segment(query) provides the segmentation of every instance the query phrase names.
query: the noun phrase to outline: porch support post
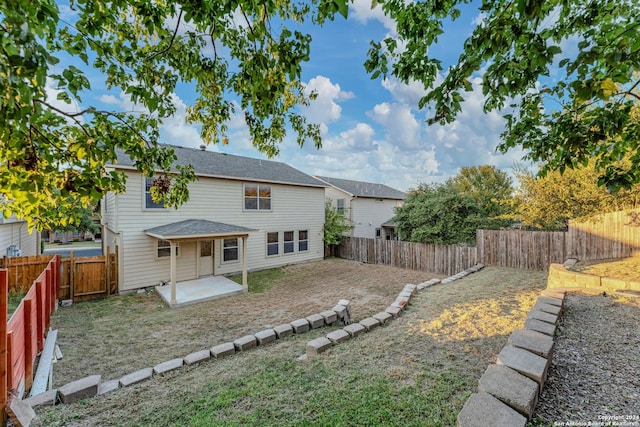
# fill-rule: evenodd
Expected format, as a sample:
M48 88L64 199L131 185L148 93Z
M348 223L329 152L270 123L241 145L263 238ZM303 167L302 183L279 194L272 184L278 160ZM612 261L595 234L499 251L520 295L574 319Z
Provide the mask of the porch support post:
M246 250L247 237L243 235L242 240L242 285L245 291L248 291L247 276L247 248Z
M177 245L175 241L170 241L170 269L171 291L171 304L176 304L177 300L176 299L176 251Z

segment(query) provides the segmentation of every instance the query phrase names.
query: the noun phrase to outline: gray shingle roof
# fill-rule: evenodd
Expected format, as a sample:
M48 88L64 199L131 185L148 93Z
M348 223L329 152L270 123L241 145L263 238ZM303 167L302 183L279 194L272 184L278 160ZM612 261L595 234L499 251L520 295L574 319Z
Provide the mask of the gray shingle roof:
M403 192L382 184L381 184L341 179L319 176L313 176L318 180L357 197L390 199L401 200L406 198L406 194Z
M302 172L286 164L279 162L252 158L178 146L167 146L173 148L177 158L177 164L184 165L191 164L197 175L233 179L248 180L262 182L279 183L318 187L326 186ZM119 166L134 167L134 162L124 152L117 150L117 164L112 166Z
M167 240L174 238L181 238L213 236L220 236L238 234L245 234L256 230L240 226L199 219L190 219L155 227L145 230L145 233L151 236Z

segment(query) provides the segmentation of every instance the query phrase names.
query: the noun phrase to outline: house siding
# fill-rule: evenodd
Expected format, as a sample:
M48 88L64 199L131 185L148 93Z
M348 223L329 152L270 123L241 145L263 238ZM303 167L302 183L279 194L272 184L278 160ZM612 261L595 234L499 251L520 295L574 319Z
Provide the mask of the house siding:
M401 200L388 199L379 199L364 197L353 197L348 193L332 187L328 187L325 193L327 199L330 199L334 208L337 206L337 199L345 199L345 217L349 219L353 226L350 233L352 237L376 238L376 228L381 228L381 224L389 220L395 216L395 208L403 203Z
M400 203L400 200L364 198L358 198L351 201L351 205L352 219L354 223L354 228L351 234L355 237L376 238L376 228L381 228L381 224L394 217L395 213L395 209Z
M3 256L7 254L7 248L12 245L16 245L21 251L21 256L32 256L40 254L39 241L40 243L39 234L35 229L29 234L28 226L26 222L12 219L4 219L0 224L0 256Z
M247 264L249 271L295 263L323 259L322 227L324 220L324 188L307 187L277 184L271 184L271 199L272 209L268 211L243 211L243 184L251 181L230 180L202 177L189 185L190 200L177 209L144 209L144 177L139 173L127 171L127 192L115 195L114 208L118 216L110 220L118 228L108 227L107 237L113 241L120 241L120 290L126 290L155 285L162 281L168 281L170 276L170 259L156 257L156 239L145 234L144 230L158 226L188 219L202 219L241 226L258 230L249 233L247 245ZM177 264L177 282L196 278L198 261L197 242L181 242ZM309 251L298 253L296 240L296 251L292 254L282 255L283 232L300 230L309 230ZM217 240L214 249L214 274L227 274L240 272L242 267L241 256L239 262L223 263L221 240ZM266 232L279 232L279 256L266 257Z

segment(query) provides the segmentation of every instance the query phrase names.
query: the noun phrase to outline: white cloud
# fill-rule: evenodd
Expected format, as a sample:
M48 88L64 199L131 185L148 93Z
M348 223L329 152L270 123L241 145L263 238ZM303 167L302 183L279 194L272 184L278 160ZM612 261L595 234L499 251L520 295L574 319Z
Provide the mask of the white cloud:
M421 136L421 125L416 119L410 108L407 104L399 103L389 103L385 102L374 106L373 110L368 114L372 119L383 126L386 132L386 139L395 146L406 148L415 148L422 145Z
M379 4L376 7L372 8L372 0L355 0L350 4L351 12L348 18L352 18L363 24L367 24L369 20L374 20L381 23L390 31L395 34L396 32L396 22L384 14L384 12Z
M337 102L354 98L354 93L342 90L339 84L333 84L329 78L322 76L317 76L309 80L306 86L307 95L315 91L317 94L317 98L311 102L309 106L301 108L302 112L311 122L320 124L323 134L328 133L328 124L339 120L341 116L342 108Z
M121 100L112 95L103 94L97 99L101 102L105 104L113 105L117 105L121 103Z
M425 96L428 93L420 82L413 80L408 84L404 84L395 78L390 78L388 79L384 79L381 83L384 88L390 92L394 99L394 100L411 105L417 106L421 98Z

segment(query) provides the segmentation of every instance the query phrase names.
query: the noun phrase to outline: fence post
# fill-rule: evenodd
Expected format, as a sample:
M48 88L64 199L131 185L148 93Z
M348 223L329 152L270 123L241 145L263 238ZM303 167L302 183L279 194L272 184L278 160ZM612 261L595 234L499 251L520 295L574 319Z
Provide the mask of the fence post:
M70 252L69 263L69 297L72 301L74 299L75 275L75 269L74 252L72 251Z
M110 270L110 246L106 244L106 254L104 255L105 261L105 279L106 295L109 296L111 295L111 291Z
M24 324L25 354L25 390L30 390L33 380L33 344L32 339L33 333L32 317L31 313L33 308L32 300L28 299L24 299L23 302Z
M34 285L36 288L36 320L37 342L38 350L43 349L43 336L44 332L42 302L42 286L39 284L42 282L35 281Z
M7 397L8 373L8 363L7 359L8 355L7 348L7 333L8 299L8 271L4 269L0 269L0 425L6 425L6 410L5 412Z

